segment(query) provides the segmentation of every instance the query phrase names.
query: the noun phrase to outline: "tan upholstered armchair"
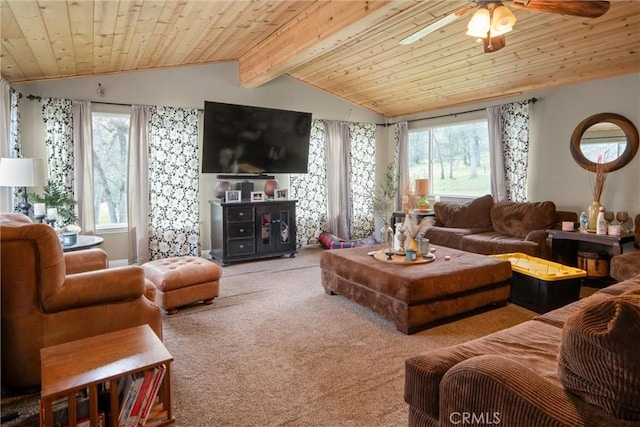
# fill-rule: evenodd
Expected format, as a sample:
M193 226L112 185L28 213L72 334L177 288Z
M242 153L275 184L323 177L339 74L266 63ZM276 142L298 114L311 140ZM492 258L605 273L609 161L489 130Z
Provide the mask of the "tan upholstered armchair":
M44 347L147 323L162 338L161 309L144 297L145 281L143 270L136 266L107 269L107 254L100 249L64 253L57 235L49 225L32 223L29 218L21 214L0 214L2 380L3 384L9 387L26 390L40 388L40 349Z

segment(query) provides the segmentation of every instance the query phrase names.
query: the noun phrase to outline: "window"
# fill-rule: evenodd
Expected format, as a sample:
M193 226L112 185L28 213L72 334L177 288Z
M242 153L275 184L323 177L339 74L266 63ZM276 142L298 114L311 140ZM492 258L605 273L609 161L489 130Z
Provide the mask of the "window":
M477 197L491 192L491 177L487 119L447 125L410 130L408 143L409 173L410 183L420 178L429 178L432 195Z
M127 219L127 167L130 115L118 113L92 112L93 152L94 196L94 204L95 224L97 229L126 227Z

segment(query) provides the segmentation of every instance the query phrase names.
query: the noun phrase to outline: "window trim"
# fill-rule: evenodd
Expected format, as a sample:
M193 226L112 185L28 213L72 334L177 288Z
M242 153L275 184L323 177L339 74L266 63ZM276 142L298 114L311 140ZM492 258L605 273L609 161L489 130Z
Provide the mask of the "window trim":
M488 130L488 116L486 110L475 111L458 114L451 114L430 119L428 118L413 121L408 123L408 133L410 134L414 132L427 131L433 128L467 124L465 123L485 122ZM428 161L430 186L430 193L426 196L433 197L437 196L442 200L456 200L465 201L472 200L480 196L478 195L464 195L441 193L433 192L433 140L429 137L429 157ZM491 188L489 188L489 193L491 192Z
M129 116L129 120L131 120L131 108L128 106L96 103L92 103L91 113L93 121L93 114L99 114L107 116L110 115L114 115ZM97 224L97 217L94 220L94 226L96 233L103 234L115 234L128 232L128 222L122 222L114 224ZM93 129L92 131L92 148L93 146ZM128 170L128 165L125 165L125 169ZM94 186L95 184L95 177L94 179ZM128 205L127 207L127 214L128 212ZM94 173L95 169L93 169Z

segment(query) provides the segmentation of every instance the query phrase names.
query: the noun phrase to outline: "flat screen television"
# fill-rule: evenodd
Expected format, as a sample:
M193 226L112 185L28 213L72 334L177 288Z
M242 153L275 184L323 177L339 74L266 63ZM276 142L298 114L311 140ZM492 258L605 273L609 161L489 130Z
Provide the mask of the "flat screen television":
M311 123L311 113L256 107L205 101L204 111L202 169L204 173L253 174L294 173L307 173Z

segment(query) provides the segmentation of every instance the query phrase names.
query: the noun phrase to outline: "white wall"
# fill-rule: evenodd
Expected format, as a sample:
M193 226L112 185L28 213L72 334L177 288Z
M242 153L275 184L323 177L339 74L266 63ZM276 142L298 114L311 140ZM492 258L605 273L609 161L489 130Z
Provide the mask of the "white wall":
M640 74L633 74L620 77L607 79L540 92L535 96L541 100L532 107L530 158L531 178L528 183L528 193L531 200L554 200L560 209L582 212L591 203L594 178L594 174L583 169L572 159L569 148L572 132L581 121L594 114L606 112L617 113L629 119L636 127L640 129ZM625 167L608 174L606 185L601 202L608 210L625 210L634 215L640 212L640 153Z
M115 75L15 85L15 89L24 94L108 102L179 106L189 108L201 108L206 100L312 112L315 119L346 120L357 122L380 123L385 122L381 116L287 77L281 77L257 89L245 89L238 86L239 76L236 62L211 65L119 74ZM577 124L589 115L604 112L615 112L628 118L640 128L640 73L526 94L520 97L445 110L391 120L426 118L471 110L501 103L524 99L534 96L540 100L531 107L530 162L528 188L529 200L553 200L560 209L581 212L591 203L591 174L582 169L573 161L569 150L570 136ZM632 216L640 212L640 154L629 165L609 175L601 203L613 210L627 210ZM22 141L26 156L45 156L44 131L38 102L23 99L21 105ZM216 179L214 174L202 174L201 179L201 194L200 203L202 222L202 249L209 249L209 205ZM377 143L377 181L383 173L393 150L388 144L393 141L393 127L379 127ZM113 260L128 257L118 237L106 236L105 247ZM101 99L96 92L98 82L102 84L106 95ZM278 176L283 186L288 186L288 176Z
M137 72L13 85L16 90L24 95L20 103L21 117L22 143L25 157L46 157L44 125L42 121L39 102L26 100L27 95L130 104L153 105L163 105L188 108L204 108L204 100L311 112L314 119L339 120L369 123L383 123L382 116L345 101L286 76L274 80L256 89L239 88L238 64L229 62L199 66ZM217 179L215 174L200 174L201 246L204 251L210 248L210 215L209 200L213 198L213 190ZM108 252L110 259L127 259L126 234L104 234L105 242L103 248ZM289 175L277 175L282 188L288 187ZM104 90L104 98L97 95L98 82ZM263 185L264 181L253 181L257 188Z

